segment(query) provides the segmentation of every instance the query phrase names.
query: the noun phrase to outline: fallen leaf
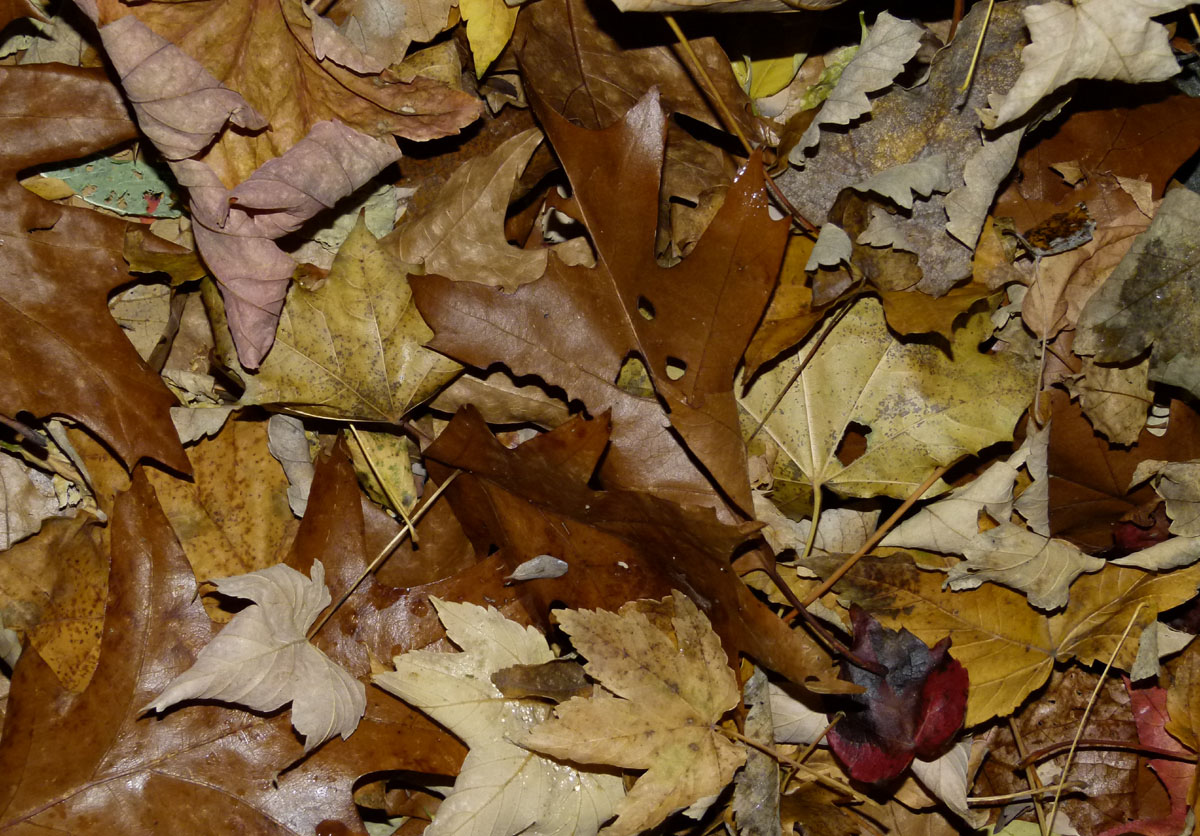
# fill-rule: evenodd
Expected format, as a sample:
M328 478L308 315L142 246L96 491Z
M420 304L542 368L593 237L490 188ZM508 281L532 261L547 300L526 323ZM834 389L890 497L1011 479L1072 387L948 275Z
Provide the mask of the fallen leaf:
M216 816L226 826L249 833L311 834L326 820L357 836L365 834L351 791L361 773L375 769L407 769L442 774L454 772L461 754L453 739L381 694L369 698L367 714L352 741L333 740L297 763L303 751L285 716L267 718L211 705L193 705L156 720L142 716L140 708L190 663L215 630L197 600L194 580L146 481L136 474L131 490L119 496L112 518L112 567L99 664L89 687L80 695L66 693L35 650L26 649L15 670L0 745L0 771L11 777L0 800L0 829L117 830L154 834L167 821L172 831L205 832Z
M1200 381L1191 370L1196 331L1187 300L1191 298L1200 254L1200 242L1194 234L1200 219L1200 196L1186 188L1168 192L1148 230L1137 238L1122 261L1086 305L1079 320L1074 349L1079 354L1094 355L1100 363L1129 360L1150 348L1150 380L1200 393Z
M345 16L337 27L328 19L316 14L308 4L302 4L301 9L312 24L312 35L315 58L327 58L359 74L376 74L401 61L413 41L425 42L432 39L447 27L452 7L449 0L356 0L337 10Z
M793 463L807 485L829 488L842 495L908 497L931 471L995 442L1008 438L1032 391L1032 371L1024 361L1009 354L985 355L976 348L991 324L985 315L977 315L955 333L951 358L935 345L899 342L887 329L880 302L862 297L832 331L794 385L787 385L805 353L804 347L757 379L740 403L784 453L776 466L776 479L787 478L786 463ZM848 465L838 460L839 445L852 422L866 429L867 450ZM783 399L772 413L767 411L781 394Z
M746 766L736 775L730 807L739 830L749 836L780 836L781 771L778 762L765 752L751 747L746 750ZM742 688L742 702L747 711L743 729L746 736L764 746L770 747L774 741L774 726L769 682L762 668L755 668Z
M462 407L469 404L479 411L488 424L511 424L528 422L550 429L570 419L567 403L552 397L541 387L534 385L517 385L511 376L501 371L494 372L482 378L468 371L457 378L430 402L432 408L452 414Z
M944 639L930 649L908 630L893 631L884 628L868 613L856 605L850 609L854 632L853 651L858 658L883 666L883 675L849 664L843 665L843 677L865 688L865 692L844 698L858 708L839 721L826 735L831 749L854 779L868 783L884 783L897 777L916 757L930 761L942 756L963 725L967 705L968 675L965 667L949 655L950 639Z
M395 253L404 261L425 265L426 270L459 281L471 281L511 291L522 284L538 279L545 272L548 254L545 249L522 249L509 244L504 233L504 217L515 182L541 140L540 132L532 128L508 139L488 155L475 157L457 168L424 211L403 223L389 240Z
M557 610L557 620L587 662L584 669L616 695L572 699L554 708L554 716L516 738L522 745L558 758L645 770L616 808L616 819L602 831L609 836L630 836L661 823L670 814L719 793L745 761L744 751L714 728L724 714L739 703L737 681L709 621L684 594L677 591L662 602L630 602L615 613L598 610Z
M870 112L871 104L867 97L867 93L875 93L891 85L904 66L916 53L919 47L922 33L921 27L911 22L897 18L884 11L879 14L864 39L856 55L843 70L839 80L815 118L789 155L790 162L797 165L806 164L805 151L819 142L821 127L825 125L844 126Z
M517 20L518 8L511 8L502 0L460 0L459 5L460 11L466 23L466 33L473 54L476 77L482 77L492 63L509 42Z
M1149 357L1137 363L1114 366L1098 365L1092 357L1084 357L1079 379L1068 380L1067 385L1073 397L1078 398L1081 407L1095 428L1113 444L1133 445L1145 426L1148 409L1153 402L1154 393L1149 387Z
M1158 495L1164 500L1167 513L1172 521L1169 532L1180 537L1195 537L1200 535L1200 460L1167 462L1152 460L1143 460L1137 467L1131 481L1131 487L1149 479Z
M34 196L15 181L17 172L32 165L87 154L133 138L135 133L120 94L101 71L41 65L0 69L0 94L8 104L1 126L6 138L0 171L3 193L0 229L6 242L0 257L0 331L10 336L0 347L0 365L10 370L0 394L0 411L13 417L23 410L41 416L64 413L84 424L111 445L128 468L147 456L185 473L189 468L168 413L177 400L137 355L108 312L108 294L117 287L135 280L121 260L127 223L83 209L54 205ZM46 133L43 119L59 113L68 129Z
M1184 7L1182 0L1143 0L1133 5L1117 0L1083 0L1074 5L1052 2L1026 7L1023 11L1032 42L1022 51L1022 72L1009 91L989 98L989 108L980 113L985 125L992 129L1024 115L1049 94L1073 80L1091 78L1138 82L1161 81L1178 73L1179 68L1168 42L1168 30L1151 18Z
M974 778L970 764L973 748L982 745L981 741L967 737L960 741L942 756L932 761L914 759L911 766L912 771L923 787L944 803L960 818L972 827L981 828L989 817L986 810L971 810L968 798Z
M430 836L445 834L574 834L594 836L625 793L618 776L589 773L527 751L514 743L549 714L549 707L505 698L490 676L513 665L546 663L555 658L543 635L506 619L496 610L467 603L459 604L432 598L450 639L463 650L457 653L415 650L394 658L396 671L376 674L372 679L378 686L423 710L471 747L453 787L439 807L426 832Z
M563 577L522 582L521 596L545 612L555 600L572 607L616 608L636 595L662 595L677 587L693 594L722 638L731 659L741 652L811 691L844 692L852 687L834 677L830 658L804 633L790 629L772 610L755 597L730 568L730 555L758 529L755 523L719 524L710 510L680 506L648 494L624 490L595 491L588 485L608 439L608 421L576 419L510 450L499 443L472 409L462 410L425 453L435 465L430 472L440 478L453 468L465 471L448 490L447 498L481 553L496 545L504 576L531 555L552 554L572 567Z
M430 346L473 366L486 367L499 360L515 375L532 374L582 400L596 414L622 401L613 385L631 351L643 356L656 390L668 405L670 423L737 508L751 507L745 457L732 390L736 367L767 302L786 237L787 223L769 221L761 167L750 164L726 197L708 232L681 265L666 270L654 260L653 236L658 212L655 184L661 168L665 121L655 96L649 95L609 129L590 132L538 107L546 131L574 186L574 199L597 252L596 268L570 267L552 260L544 278L504 295L465 283L450 283L427 276L412 279L416 301L437 335ZM618 434L627 432L619 413L614 416Z
M287 494L289 506L296 517L303 517L306 509L313 477L315 470L313 466L308 441L301 420L291 416L276 414L268 420L268 450L275 459L279 461L288 480Z
M389 255L360 221L342 247L329 277L314 291L296 285L290 290L275 339L277 344L256 375L248 376L241 404L279 403L298 406L307 414L351 420L398 422L411 408L427 399L458 372L459 366L423 347L432 334L416 309L405 277L411 268Z
M18 542L38 532L46 520L63 516L70 516L73 512L61 506L49 475L22 463L18 458L5 452L0 452L0 551L6 550Z
M170 681L164 691L142 709L159 712L186 700L207 699L240 705L259 711L272 711L291 701L293 725L305 741L306 753L336 734L346 739L354 732L367 706L364 686L308 642L305 633L333 599L324 583L324 566L315 560L310 579L282 563L254 573L209 581L222 594L255 602L239 612L201 651L192 667Z

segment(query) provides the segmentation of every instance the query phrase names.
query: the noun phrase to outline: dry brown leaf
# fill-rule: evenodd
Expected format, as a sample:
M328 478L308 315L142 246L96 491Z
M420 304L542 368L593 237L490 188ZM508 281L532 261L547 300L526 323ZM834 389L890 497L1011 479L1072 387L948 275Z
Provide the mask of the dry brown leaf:
M667 600L628 603L617 612L560 609L555 616L577 650L588 660L584 669L617 696L596 695L588 699L576 697L558 706L551 718L516 739L523 745L558 758L645 770L616 809L617 818L602 831L607 836L631 836L658 824L672 813L718 794L745 760L745 752L714 728L723 715L739 703L739 689L720 642L707 620L688 597L677 591Z

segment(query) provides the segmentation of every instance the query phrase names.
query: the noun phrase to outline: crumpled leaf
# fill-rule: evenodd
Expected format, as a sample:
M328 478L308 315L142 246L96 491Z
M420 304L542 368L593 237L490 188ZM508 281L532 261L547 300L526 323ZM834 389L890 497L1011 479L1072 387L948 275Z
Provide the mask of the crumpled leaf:
M0 451L0 551L6 550L16 543L38 532L45 520L61 516L68 516L74 512L60 505L50 477L43 472L22 464L20 460L4 451Z
M1132 359L1150 348L1150 380L1180 387L1200 395L1200 363L1194 353L1200 338L1200 324L1193 303L1200 271L1200 195L1182 187L1167 194L1147 231L1135 239L1128 253L1102 286L1091 297L1080 316L1074 348L1077 354L1094 355L1098 362L1115 362Z
M289 293L276 336L277 344L256 375L247 376L242 404L284 403L304 406L305 413L338 418L397 423L408 410L430 397L459 371L459 365L423 347L433 335L416 309L405 276L411 269L388 254L360 221L344 243L326 281L314 291L295 285Z
M587 662L584 669L617 696L598 693L588 699L576 697L554 708L554 716L516 739L523 745L558 758L645 770L616 808L617 818L601 831L608 836L631 836L661 823L668 815L720 792L746 760L742 749L712 727L739 702L737 682L720 642L706 618L685 594L675 590L670 599L628 603L616 613L598 610L557 610L557 620Z
M867 691L844 698L858 707L828 731L829 746L854 779L867 783L886 782L898 776L916 757L929 761L941 756L964 723L969 681L966 669L948 653L951 639L945 638L930 648L907 630L885 630L873 616L855 604L850 611L854 629L853 651L858 658L884 666L883 676L846 663L841 675Z
M33 165L86 155L132 138L136 134L119 93L102 72L51 65L0 68L0 96L6 104L0 124L4 137L0 162L0 296L0 334L0 367L5 368L5 385L0 388L0 411L13 417L23 410L38 416L69 415L93 431L116 451L127 468L147 456L186 473L188 465L168 412L177 401L158 376L145 365L109 313L108 294L117 287L135 281L122 259L128 223L87 210L48 203L22 188L15 179L18 172ZM70 131L46 131L45 120L56 115L75 127Z
M1178 73L1179 68L1168 42L1168 30L1151 18L1187 6L1185 0L1078 0L1072 5L1054 1L1026 7L1023 11L1032 42L1022 51L1022 73L1006 95L990 97L989 108L980 113L986 126L992 129L1022 116L1047 95L1074 79L1092 78L1136 82L1161 81Z
M976 828L983 827L989 816L987 810L971 809L967 804L973 777L970 771L970 760L974 742L970 737L966 737L937 759L930 761L915 758L912 764L912 772L925 788L967 823Z
M302 422L293 416L274 414L268 420L268 448L271 455L279 461L288 479L289 485L287 491L289 505L295 517L304 517L315 469L312 462L309 444Z
M790 154L789 159L793 164L802 165L807 162L805 151L819 143L821 125L847 125L872 110L867 95L888 87L919 48L922 34L921 27L909 21L899 19L884 11L879 14L854 58L843 70L840 79L821 109Z
M1054 610L1067 604L1070 586L1080 574L1100 571L1106 564L1106 560L1088 555L1065 541L1046 537L1005 520L999 526L978 534L962 549L965 560L950 567L947 577L950 587L955 590L976 588L986 581L1003 584L1025 592L1032 606L1047 610Z
M525 750L513 743L550 713L545 705L505 698L490 677L511 665L548 663L555 657L542 634L507 619L495 609L431 598L451 640L463 650L456 653L417 650L395 657L395 671L375 674L374 683L421 709L462 739L471 748L452 788L425 831L428 836L515 836L594 836L625 792L618 776L584 772Z
M438 193L432 204L418 217L406 219L391 239L400 258L415 264L423 263L427 271L458 281L471 281L512 291L520 285L539 279L546 269L548 253L546 249L522 249L508 243L504 233L504 216L514 184L541 140L541 132L531 129L510 138L488 155L473 158L458 167Z
M447 26L452 6L450 0L357 0L346 5L344 20L337 27L329 20L316 13L308 3L301 3L301 9L312 25L312 36L315 58L327 58L359 74L376 74L401 61L413 41L424 42L432 39Z
M751 748L746 753L746 765L736 777L730 807L740 832L750 836L780 836L780 798L781 780L779 763L762 751ZM770 746L774 741L774 725L769 682L762 668L756 668L743 686L742 701L747 710L743 733L761 745Z
M1131 481L1131 487L1149 479L1155 490L1165 501L1166 510L1172 521L1169 529L1172 534L1183 537L1200 537L1200 461L1168 462L1146 459L1138 464Z
M1098 365L1092 357L1084 357L1080 377L1067 380L1067 386L1073 397L1077 397L1083 410L1097 430L1114 444L1133 445L1146 424L1147 412L1154 399L1154 394L1149 385L1150 358L1146 357L1141 362L1131 365L1109 366Z
M889 496L906 499L931 470L1000 440L1010 438L1017 419L1027 406L1034 370L1023 360L1010 354L985 355L976 348L991 326L986 314L976 315L954 334L951 359L937 346L900 343L886 328L881 303L870 297L860 299L832 331L810 363L770 416L766 412L784 389L806 351L804 347L760 377L740 402L756 423L766 417L763 431L783 450L775 469L777 479L788 479L788 462L797 467L808 485L826 486L846 496ZM837 457L839 445L852 422L868 428L866 452L846 466Z
M292 723L304 740L306 753L336 734L346 739L353 733L366 709L365 686L309 643L305 633L332 600L324 581L324 566L315 560L309 578L282 563L254 573L210 581L221 594L252 600L254 604L239 612L200 653L192 667L173 679L156 699L142 709L160 711L185 700L210 699L242 705L257 711L272 711L292 701Z

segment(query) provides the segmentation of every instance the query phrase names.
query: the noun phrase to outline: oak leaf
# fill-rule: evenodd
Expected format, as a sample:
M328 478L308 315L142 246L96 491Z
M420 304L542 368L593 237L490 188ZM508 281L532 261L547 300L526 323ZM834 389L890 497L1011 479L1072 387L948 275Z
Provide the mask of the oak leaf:
M290 290L275 337L276 344L256 375L248 375L242 404L284 404L302 407L305 412L326 417L397 423L408 410L430 397L459 372L459 365L423 347L433 335L414 306L406 275L413 268L395 259L377 242L361 219L343 244L327 279L313 291L297 285Z
M587 662L584 669L617 696L600 693L588 699L576 697L554 708L554 717L515 739L523 745L558 758L645 770L616 809L616 820L602 831L607 836L630 836L657 825L674 812L718 794L745 760L744 751L714 728L724 714L738 704L739 689L720 642L706 618L683 593L677 591L661 602L630 602L615 613L597 610L557 610L557 620Z
M490 289L423 276L411 280L418 305L437 335L430 346L466 363L484 368L501 361L516 375L533 374L583 400L595 414L614 407L623 399L613 385L630 353L642 355L657 392L667 404L671 424L731 501L748 512L751 507L746 461L732 388L736 367L767 302L786 239L787 223L770 221L761 166L751 162L728 193L716 218L688 257L676 268L661 268L654 259L654 237L658 214L657 185L661 171L666 125L655 94L649 94L612 127L596 132L575 126L538 104L540 118L574 188L573 201L598 253L595 268L571 267L552 259L544 277L503 296ZM617 434L626 431L617 415Z
M324 568L319 560L313 563L311 579L282 563L250 574L210 581L221 594L252 600L254 604L239 612L200 653L192 667L175 678L146 708L158 712L185 700L208 699L237 704L259 711L272 711L289 702L293 702L292 722L304 739L306 753L337 733L347 739L354 731L367 705L364 686L308 642L305 633L332 600L324 581Z
M506 698L492 681L492 674L515 665L531 665L550 662L555 657L542 633L509 620L493 608L431 598L450 639L463 650L455 653L417 650L394 657L395 671L373 675L374 683L424 711L463 740L471 748L455 782L426 829L427 836L513 836L520 833L541 836L593 836L624 794L621 780L617 776L585 772L526 750L514 743L524 739L522 734L547 716L550 708L532 701Z
M66 414L79 421L112 446L127 467L149 456L185 473L189 468L168 413L176 398L140 358L109 313L107 295L118 286L135 281L122 260L127 223L84 209L54 205L35 196L17 184L16 173L32 165L89 154L136 136L119 92L101 72L54 65L0 68L0 93L7 105L0 127L5 138L0 166L0 232L5 242L0 254L0 331L7 336L0 344L0 364L6 371L6 385L0 388L0 411L13 417L23 410L36 415ZM65 129L46 132L46 118L58 114Z
M814 489L826 486L843 495L907 497L934 468L1011 436L1017 420L1026 407L1034 373L1028 362L1010 354L985 355L976 348L991 328L987 315L975 315L953 335L952 359L936 346L901 342L887 329L881 304L872 298L861 298L831 332L793 386L788 384L806 352L802 349L758 378L740 403L783 452L776 465L776 480L797 480L793 466ZM838 460L839 445L852 422L867 428L867 451L848 465ZM782 401L770 412L775 399L782 395Z

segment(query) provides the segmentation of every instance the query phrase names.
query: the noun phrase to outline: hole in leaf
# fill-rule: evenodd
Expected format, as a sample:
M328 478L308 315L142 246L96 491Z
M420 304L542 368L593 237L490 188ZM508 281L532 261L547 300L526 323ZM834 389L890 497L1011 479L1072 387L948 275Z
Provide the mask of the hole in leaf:
M675 381L680 380L687 373L687 364L683 360L673 357L668 357L666 361L666 375L670 380Z
M867 445L867 436L871 430L868 426L855 422L850 422L837 450L837 458L843 466L848 466L865 453Z
M637 309L639 314L645 319L649 321L654 319L656 315L655 309L652 303L643 296L639 296L637 302Z

